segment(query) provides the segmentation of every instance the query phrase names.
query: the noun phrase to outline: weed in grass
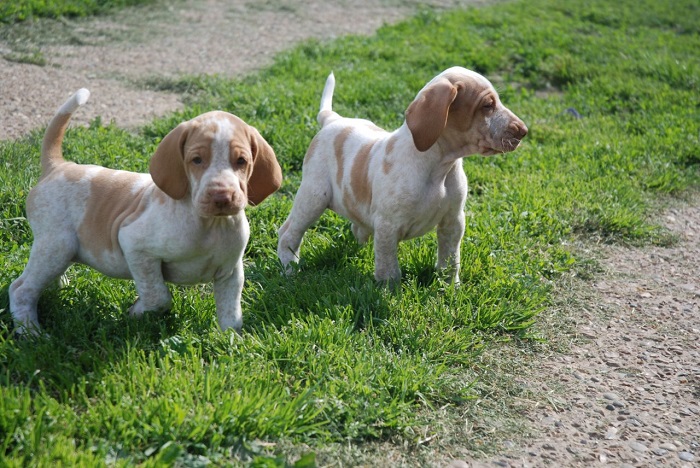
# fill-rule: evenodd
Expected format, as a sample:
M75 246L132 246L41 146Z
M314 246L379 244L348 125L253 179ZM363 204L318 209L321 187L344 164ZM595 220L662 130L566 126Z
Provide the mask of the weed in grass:
M12 62L30 64L40 66L45 66L47 62L45 57L41 51L37 50L23 53L21 52L14 52L6 54L2 57L6 60Z
M84 16L105 13L113 9L136 5L152 3L154 0L64 0L60 2L48 2L40 0L13 0L0 3L0 22L8 23L19 22L38 17L43 17L58 18L64 16Z

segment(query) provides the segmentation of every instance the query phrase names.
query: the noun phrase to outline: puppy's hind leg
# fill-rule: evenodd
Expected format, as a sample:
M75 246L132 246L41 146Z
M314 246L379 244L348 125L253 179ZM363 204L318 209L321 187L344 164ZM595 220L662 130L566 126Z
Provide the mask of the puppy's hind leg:
M21 276L10 285L9 292L10 309L19 334L32 333L37 335L40 331L38 320L38 302L42 291L53 281L60 277L70 265L76 252L77 240L71 236L63 238L57 237L53 231L50 237L35 237L27 265Z
M278 256L287 273L291 273L290 264L299 262L299 252L303 236L306 231L314 222L318 220L324 211L329 205L332 196L330 184L313 185L303 181L296 195L293 207L290 214L285 222L279 230Z

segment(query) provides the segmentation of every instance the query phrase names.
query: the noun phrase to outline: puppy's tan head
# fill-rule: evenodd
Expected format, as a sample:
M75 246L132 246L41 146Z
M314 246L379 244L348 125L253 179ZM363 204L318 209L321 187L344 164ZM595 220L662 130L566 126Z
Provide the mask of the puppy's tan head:
M461 67L453 67L443 72L428 83L418 94L406 111L406 122L412 134L415 146L420 151L426 151L441 139L447 150L451 152L458 151L465 155L472 154L491 155L515 150L528 131L524 123L514 114L502 104L496 91L490 82L479 74Z
M171 198L178 200L190 194L194 207L201 216L205 217L233 215L244 209L247 203L257 205L280 187L282 179L281 170L273 150L254 127L248 125L238 117L222 111L213 111L201 115L179 125L163 138L151 160L149 171L156 185Z

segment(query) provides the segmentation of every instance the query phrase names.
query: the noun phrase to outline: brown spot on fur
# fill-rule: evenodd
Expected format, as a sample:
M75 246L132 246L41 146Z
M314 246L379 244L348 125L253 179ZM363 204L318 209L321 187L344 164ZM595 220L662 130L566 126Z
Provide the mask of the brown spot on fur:
M383 162L382 167L383 173L386 175L388 175L391 170L393 166L393 163L390 162L385 159Z
M372 188L369 182L369 173L368 175L371 148L375 145L376 141L364 144L354 159L351 174L351 180L350 184L356 200L359 203L368 205L371 201L372 195Z
M71 162L64 161L60 163L61 170L56 172L52 171L45 173L40 177L39 182L46 180L51 180L62 177L72 183L76 183L84 179L87 168L93 167L89 165L81 165Z
M337 185L340 186L342 182L344 166L344 150L343 152L344 145L347 139L353 131L353 127L345 127L335 138L334 143L334 147L337 165L337 170L336 177Z
M389 156L393 153L395 145L399 138L397 133L394 133L388 140L385 149L385 154L382 166L383 173L388 174L391 170L394 164L389 160Z
M388 140L386 146L385 154L388 155L392 153L394 149L395 145L399 138L398 133L394 133Z
M45 133L42 145L41 158L42 176L50 172L58 165L64 161L62 154L62 143L65 131L71 118L71 113L65 114L58 114L54 116Z
M314 154L318 145L319 141L319 139L315 137L314 137L311 142L307 151L304 158L303 164L306 164L311 158Z
M118 238L119 229L128 224L145 210L144 190L151 185L143 183L142 175L135 173L102 169L90 182L90 192L85 211L85 215L78 229L78 235L82 247L98 258L105 252L121 251ZM142 186L134 193L136 185Z
M365 223L361 222L363 218L359 211L356 209L354 201L351 198L348 191L344 191L343 198L343 204L347 212L349 218L352 222L357 223L361 225Z

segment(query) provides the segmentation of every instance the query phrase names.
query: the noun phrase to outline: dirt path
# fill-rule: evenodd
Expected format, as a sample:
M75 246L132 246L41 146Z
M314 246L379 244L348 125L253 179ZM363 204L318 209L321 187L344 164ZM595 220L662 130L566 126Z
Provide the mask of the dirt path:
M259 2L244 0L183 0L172 2L169 8L128 9L111 16L88 20L68 20L48 24L42 29L29 27L19 28L6 40L0 41L0 87L0 140L14 138L46 124L59 104L82 86L91 90L91 99L73 121L85 124L98 116L105 122L115 121L117 125L128 128L144 124L154 117L179 109L182 105L177 94L144 90L138 84L152 78L158 79L200 74L240 75L269 64L275 54L305 39L312 38L328 39L345 34L371 34L384 23L393 23L415 12L420 4L439 8L484 3L488 0L390 0L376 1L366 0L329 2L320 0L266 0ZM36 50L26 44L41 43L40 50L47 64L40 66L20 62Z
M565 353L552 355L533 364L531 371L514 377L518 382L543 398L525 413L539 436L534 440L504 443L502 455L486 460L471 460L471 467L523 467L546 466L584 467L604 465L634 467L664 466L673 467L700 467L700 202L696 199L693 204L668 211L661 222L679 237L681 242L669 248L656 247L637 249L614 246L587 245L588 255L599 258L605 273L593 283L593 289L577 299L578 305L571 319L574 323L573 343Z
M614 466L700 466L700 202L667 212L662 221L682 239L674 247L637 249L591 245L583 246L599 259L605 271L570 319L575 322L571 347L564 352L539 357L527 372L520 372L512 378L543 398L524 412L536 437L523 443L516 438L503 444L501 455L487 459L452 450L459 458L452 466L564 466L587 467L607 463ZM56 31L36 32L27 29L0 43L0 56L10 56L26 46L20 38L35 37L48 64L40 66L0 59L0 139L13 139L45 124L59 104L78 87L89 87L93 97L76 121L85 123L99 115L124 127L134 127L182 106L178 95L144 90L136 85L146 79L206 73L234 76L269 64L274 54L308 37L328 38L349 33L370 33L386 22L394 22L415 12L419 2L404 0L337 2L289 0L270 0L255 3L243 0L183 0L166 9L126 10L113 17L54 24ZM441 7L484 2L443 0L419 3ZM436 455L436 459L445 459L445 453Z

